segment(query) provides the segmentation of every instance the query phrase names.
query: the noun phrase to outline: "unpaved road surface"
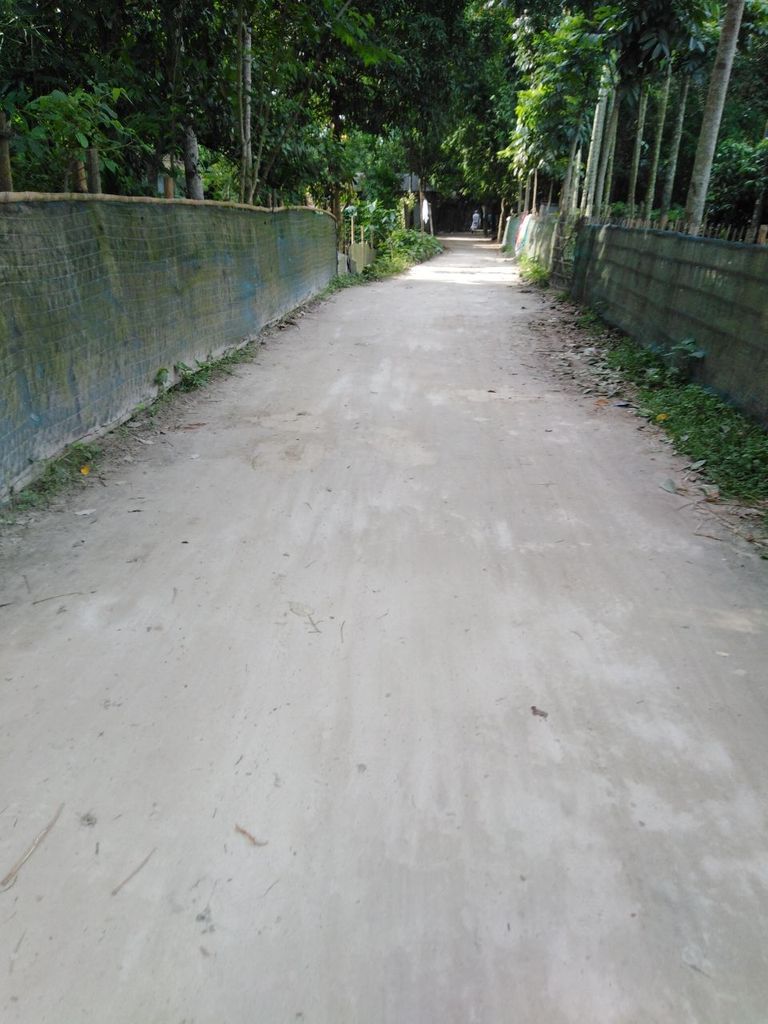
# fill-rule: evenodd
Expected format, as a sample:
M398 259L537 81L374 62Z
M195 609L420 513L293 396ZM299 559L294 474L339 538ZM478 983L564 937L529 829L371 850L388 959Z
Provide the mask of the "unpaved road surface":
M270 340L256 360L182 405L177 429L132 441L131 455L38 522L6 535L0 595L0 875L10 872L64 804L60 815L0 896L0 1019L6 1024L481 1024L757 1024L768 1013L768 715L765 564L748 548L700 536L683 498L659 485L679 468L666 448L637 430L632 412L568 394L537 357L529 321L542 315L544 300L515 285L511 265L486 243L464 239L442 257L396 280L343 292Z

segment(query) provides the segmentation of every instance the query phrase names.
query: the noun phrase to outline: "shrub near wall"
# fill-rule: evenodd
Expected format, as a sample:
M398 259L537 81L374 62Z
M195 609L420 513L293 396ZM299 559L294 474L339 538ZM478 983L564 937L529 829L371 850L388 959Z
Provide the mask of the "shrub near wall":
M667 350L690 338L706 355L695 367L696 379L768 425L768 247L696 238L675 233L604 226L582 226L579 232L572 289L575 298L592 306L603 318L643 344Z
M38 197L9 194L0 203L0 498L34 474L33 464L59 452L67 444L125 418L142 402L157 394L158 371L206 359L252 338L259 330L323 289L336 273L335 223L329 215L310 209L265 210L228 204L122 198L58 196Z

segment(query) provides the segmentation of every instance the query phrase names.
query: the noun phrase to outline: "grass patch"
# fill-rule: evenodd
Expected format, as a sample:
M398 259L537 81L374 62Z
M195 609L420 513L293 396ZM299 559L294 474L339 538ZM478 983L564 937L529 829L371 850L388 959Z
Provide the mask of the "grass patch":
M97 467L101 449L90 443L79 442L69 446L61 455L47 462L41 475L22 490L11 495L9 504L11 511L22 511L47 507L54 499L77 484L84 484Z
M548 287L549 283L549 273L543 265L536 259L522 252L518 261L520 276L524 282L544 288Z
M622 338L610 347L606 355L607 364L638 387L639 412L663 428L672 438L678 451L701 463L705 473L728 496L752 502L768 500L768 434L760 425L699 385L689 382L676 364L677 352L665 357Z

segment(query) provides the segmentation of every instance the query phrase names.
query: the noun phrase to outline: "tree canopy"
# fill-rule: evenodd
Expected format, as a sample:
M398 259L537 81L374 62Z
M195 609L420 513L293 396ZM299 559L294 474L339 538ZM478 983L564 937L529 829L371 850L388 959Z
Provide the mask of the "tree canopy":
M218 0L203 6L184 0L159 0L151 5L129 0L0 0L0 188L46 191L86 190L154 196L165 177L175 182L176 193L256 203L312 201L336 210L357 193L394 207L404 173L411 172L437 191L476 202L514 201L532 178L548 184L555 199L578 205L579 188L591 188L596 210L637 201L670 217L683 210L707 106L707 91L728 4L704 0L618 0L612 3L527 3L519 0L319 0ZM765 191L768 101L768 3L747 0L715 152L707 203L711 215L746 223Z

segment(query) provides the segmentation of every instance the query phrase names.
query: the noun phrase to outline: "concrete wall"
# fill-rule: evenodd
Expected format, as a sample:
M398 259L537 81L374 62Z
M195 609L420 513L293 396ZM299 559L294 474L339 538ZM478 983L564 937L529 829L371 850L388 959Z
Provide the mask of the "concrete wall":
M768 425L768 247L695 238L669 232L583 225L578 235L572 290L575 298L590 305L606 320L645 345L666 349L691 338L707 355L695 365L696 379Z
M228 204L91 196L0 195L0 495L34 475L34 463L57 454L65 445L125 419L140 403L157 395L157 371L183 362L189 366L238 345L326 286L336 273L335 223L330 216L310 209L265 210Z

